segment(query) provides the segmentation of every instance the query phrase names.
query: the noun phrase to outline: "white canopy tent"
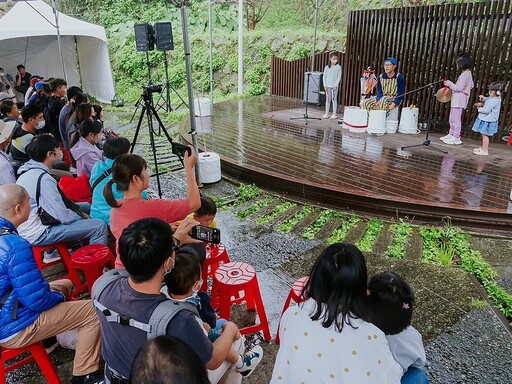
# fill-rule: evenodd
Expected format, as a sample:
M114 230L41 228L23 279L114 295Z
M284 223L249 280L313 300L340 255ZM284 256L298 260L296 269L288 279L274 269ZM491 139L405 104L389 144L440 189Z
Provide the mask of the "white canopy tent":
M95 97L100 101L109 103L115 94L105 31L103 27L79 20L68 16L62 13L58 13L58 23L61 39L62 60L60 55L55 18L52 7L40 0L26 2L24 1L17 2L13 7L0 21L0 65L6 72L15 75L17 64L23 64L28 72L48 77L56 77L67 78L68 85L80 85L85 92ZM64 75L63 61L66 73Z

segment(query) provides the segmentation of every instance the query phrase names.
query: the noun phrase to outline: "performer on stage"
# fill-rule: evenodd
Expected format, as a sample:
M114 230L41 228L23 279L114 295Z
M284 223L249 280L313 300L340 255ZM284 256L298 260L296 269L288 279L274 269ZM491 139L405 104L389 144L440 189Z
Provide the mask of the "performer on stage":
M405 90L405 77L397 71L397 59L390 57L384 61L384 72L378 77L377 88L377 96L365 100L363 108L369 110L381 109L390 111L399 106L402 101Z

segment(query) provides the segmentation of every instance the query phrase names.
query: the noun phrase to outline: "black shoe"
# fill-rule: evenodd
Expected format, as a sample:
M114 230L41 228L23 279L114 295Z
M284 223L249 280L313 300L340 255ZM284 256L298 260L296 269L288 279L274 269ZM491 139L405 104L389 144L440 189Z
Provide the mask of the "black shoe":
M87 375L76 377L78 376L73 376L71 380L71 384L103 384L104 382L104 376L100 374L96 373L92 373Z
M48 354L52 353L59 345L56 336L53 336L42 341L42 343L45 349Z

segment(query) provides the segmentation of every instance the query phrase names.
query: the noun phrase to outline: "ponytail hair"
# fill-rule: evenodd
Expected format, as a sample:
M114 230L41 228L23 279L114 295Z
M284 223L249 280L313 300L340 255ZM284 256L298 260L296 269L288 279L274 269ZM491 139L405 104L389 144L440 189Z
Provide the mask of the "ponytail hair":
M87 137L91 133L95 134L99 134L103 128L101 121L88 119L81 123L79 129L74 134L70 144L71 148L77 143L80 137Z
M120 205L113 195L112 188L113 184L116 183L117 189L120 191L124 192L128 191L133 176L140 176L143 170L147 168L147 163L141 156L133 154L123 154L116 158L112 166L112 179L108 181L104 188L103 193L105 199L108 205L114 208L120 207Z

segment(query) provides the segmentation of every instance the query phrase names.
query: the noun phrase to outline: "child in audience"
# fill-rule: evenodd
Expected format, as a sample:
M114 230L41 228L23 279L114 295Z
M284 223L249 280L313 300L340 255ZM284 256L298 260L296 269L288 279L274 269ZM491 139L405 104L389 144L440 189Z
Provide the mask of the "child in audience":
M426 357L421 335L411 324L414 301L414 295L409 285L399 276L391 272L386 272L373 276L368 286L368 295L370 307L370 321L385 333L393 358L400 364L404 373L400 383L429 383L423 368L425 365Z
M204 329L204 332L207 336L211 330L211 325L203 321L204 313L202 306L202 301L198 294L199 290L203 283L201 276L201 268L199 258L195 252L178 250L175 256L174 268L163 276L171 300L189 302L197 305L202 313L201 317L195 318ZM227 362L234 364L235 370L243 376L249 376L260 362L264 352L260 346L256 346L242 355L241 356L232 346L226 358ZM212 307L207 301L208 307Z
M206 196L202 196L200 200L201 200L201 205L199 209L189 216L191 218L197 221L201 225L213 228L217 228L217 224L215 218L217 211L217 207L213 199Z
M81 125L79 131L75 135L71 143L71 153L76 162L77 174L78 176L85 175L90 178L92 169L96 162L104 160L103 152L95 145L103 140L103 125L100 121L86 120Z

